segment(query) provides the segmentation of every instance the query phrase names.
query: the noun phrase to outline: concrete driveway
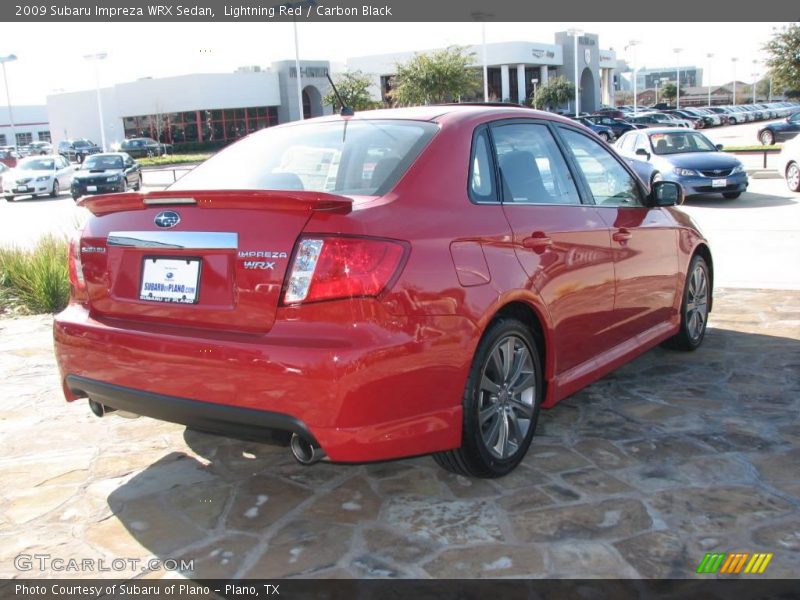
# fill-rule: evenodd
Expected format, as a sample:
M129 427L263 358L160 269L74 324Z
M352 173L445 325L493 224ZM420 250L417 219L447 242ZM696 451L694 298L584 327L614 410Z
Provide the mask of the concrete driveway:
M285 446L225 439L146 419L94 418L84 401L67 405L62 398L51 348L50 316L0 320L0 436L4 440L0 467L0 577L96 577L165 576L173 561L187 560L183 574L197 578L264 577L692 577L706 552L774 552L765 577L795 577L800 570L800 422L800 294L791 291L719 290L706 344L693 355L656 349L544 413L530 453L518 471L498 481L472 480L444 473L427 457L370 465L296 465ZM95 567L68 573L58 570L56 559L83 559ZM167 562L164 567L144 562L153 558ZM30 565L32 555L47 556Z

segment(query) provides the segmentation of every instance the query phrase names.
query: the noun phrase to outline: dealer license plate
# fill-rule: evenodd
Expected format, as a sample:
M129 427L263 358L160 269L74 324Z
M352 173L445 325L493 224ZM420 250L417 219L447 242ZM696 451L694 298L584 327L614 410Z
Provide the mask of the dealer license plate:
M713 180L712 181L712 187L726 187L727 185L727 180L725 179L715 179Z
M142 281L140 289L140 299L158 302L171 302L188 304L197 303L200 271L200 259L174 259L146 257L143 264Z
M98 191L97 190L97 186L94 186L91 185L87 186L87 191L92 192Z

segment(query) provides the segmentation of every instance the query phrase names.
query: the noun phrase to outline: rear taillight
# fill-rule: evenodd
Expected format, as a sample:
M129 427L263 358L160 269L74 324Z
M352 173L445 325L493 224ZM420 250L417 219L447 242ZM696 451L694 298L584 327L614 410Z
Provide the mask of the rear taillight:
M86 291L86 284L83 272L80 249L80 234L78 234L70 241L69 252L69 277L70 283L75 293L82 293Z
M304 237L298 242L283 298L284 305L341 298L377 296L391 283L400 270L406 254L406 246L400 242L369 238L345 237L320 237Z

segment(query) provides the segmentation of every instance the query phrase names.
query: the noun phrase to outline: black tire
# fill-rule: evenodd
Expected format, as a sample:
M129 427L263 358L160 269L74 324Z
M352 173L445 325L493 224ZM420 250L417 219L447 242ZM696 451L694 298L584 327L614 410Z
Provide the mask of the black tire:
M127 192L128 190L127 178L123 177L122 182L122 184L120 192L123 193Z
M137 178L136 184L131 188L135 191L140 191L142 186L142 179L140 174Z
M759 139L762 145L770 145L774 144L775 138L773 133L769 130L763 130L759 135Z
M542 370L538 350L531 331L521 322L512 318L501 318L492 323L483 336L474 356L463 398L463 420L462 443L458 449L434 454L434 460L444 469L460 475L485 478L497 478L510 473L525 456L535 432L542 395ZM500 379L504 384L496 384L492 379ZM496 446L491 444L497 435Z
M742 192L727 192L722 194L725 199L729 199L731 200L736 199L740 197Z
M786 175L786 180L788 189L793 192L800 192L800 166L797 162L792 162L787 166Z
M695 351L701 344L705 335L712 296L712 282L706 261L699 255L695 255L690 262L682 297L680 330L677 334L664 342L664 346L672 349L686 351ZM700 280L696 279L698 270L702 272L704 286L700 284Z
M15 197L13 196L6 195L4 197L7 202L13 202L15 201Z
M60 189L59 184L57 179L54 179L53 187L49 195L50 195L51 198L56 198L59 194L60 193Z
M608 142L609 142L609 137L607 133L602 131L598 133L598 135L603 141Z
M73 194L72 197L73 200L77 202L77 200L81 197L78 195Z

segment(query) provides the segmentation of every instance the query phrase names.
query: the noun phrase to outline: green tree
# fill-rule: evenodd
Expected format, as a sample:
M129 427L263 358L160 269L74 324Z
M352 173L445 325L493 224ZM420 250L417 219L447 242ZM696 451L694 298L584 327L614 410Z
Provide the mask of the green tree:
M333 77L334 83L345 104L357 111L362 110L368 110L376 107L381 103L373 101L369 89L372 84L371 78L360 71L349 71L337 74ZM333 106L336 111L341 106L338 99L332 89L323 97L323 104Z
M478 95L482 80L481 72L471 66L474 60L474 53L466 54L464 47L452 46L445 49L427 53L417 54L406 63L396 63L396 73L392 79L392 90L388 93L392 102L398 105L415 105L440 103L460 100L462 96L474 96Z
M665 101L669 103L676 99L677 95L677 88L675 83L671 82L665 82L661 87L659 91L659 97Z
M551 79L545 84L538 87L532 101L535 108L551 110L572 100L575 95L575 85L562 76L558 76Z
M793 23L779 29L775 29L772 38L765 44L764 49L768 55L766 63L776 86L788 90L800 90L800 25Z

